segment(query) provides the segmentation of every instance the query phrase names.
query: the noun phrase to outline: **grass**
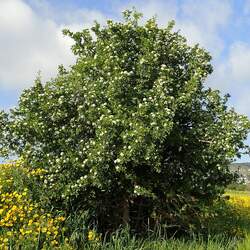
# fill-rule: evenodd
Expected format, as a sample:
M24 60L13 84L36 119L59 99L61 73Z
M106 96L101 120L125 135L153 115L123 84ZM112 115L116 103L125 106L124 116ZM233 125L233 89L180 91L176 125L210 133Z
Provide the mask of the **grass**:
M97 242L90 243L86 243L82 249L91 250L137 250L183 250L217 250L250 249L248 248L236 248L239 243L236 239L230 239L226 237L220 236L215 237L207 239L206 242L203 238L198 238L194 236L188 239L173 239L175 238L167 239L159 237L144 239L138 239L123 232L117 232L109 241L101 243ZM242 242L242 247L246 247L245 246Z

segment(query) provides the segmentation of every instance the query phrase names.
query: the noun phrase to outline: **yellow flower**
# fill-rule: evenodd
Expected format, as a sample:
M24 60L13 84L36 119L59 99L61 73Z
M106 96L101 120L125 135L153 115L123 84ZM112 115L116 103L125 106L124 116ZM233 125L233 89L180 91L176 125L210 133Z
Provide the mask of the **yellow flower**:
M89 241L93 241L95 237L95 235L94 231L89 231L88 234L88 239Z
M51 242L52 246L58 245L58 241L54 240Z
M14 234L10 231L8 231L7 234L8 236L12 236Z
M47 232L47 228L43 228L42 227L41 232L46 233Z
M22 228L18 231L20 231L23 236L25 234L25 230Z

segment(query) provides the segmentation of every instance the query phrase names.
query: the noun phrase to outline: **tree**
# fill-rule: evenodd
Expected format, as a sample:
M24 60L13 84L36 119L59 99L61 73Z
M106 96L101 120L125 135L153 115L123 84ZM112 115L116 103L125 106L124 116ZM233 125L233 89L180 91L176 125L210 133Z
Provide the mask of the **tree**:
M47 172L43 185L53 206L63 207L69 212L79 209L91 210L100 224L108 226L117 226L122 223L133 223L133 218L139 215L139 204L144 203L144 215L149 216L168 204L167 197L190 197L204 202L215 198L227 184L231 182L233 177L228 168L229 163L243 151L249 150L244 143L250 128L248 119L227 107L228 96L221 97L219 91L204 87L204 82L207 76L212 73L211 56L197 45L189 46L183 36L173 30L174 23L170 22L166 28L159 28L155 19L148 20L144 26L139 24L140 14L134 11L124 11L124 22L108 21L106 26L102 27L97 23L89 30L74 33L64 29L64 34L70 36L75 42L72 49L77 58L76 62L68 71L60 65L57 77L43 84L38 76L33 87L24 91L20 98L18 106L7 113L1 112L1 153L12 152L23 158L24 163L37 168L44 168Z

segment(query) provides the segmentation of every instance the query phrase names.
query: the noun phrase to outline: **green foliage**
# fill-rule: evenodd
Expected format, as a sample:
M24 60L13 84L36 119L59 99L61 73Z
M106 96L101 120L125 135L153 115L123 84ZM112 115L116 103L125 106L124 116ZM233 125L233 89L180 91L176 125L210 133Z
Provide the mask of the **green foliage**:
M121 223L135 222L140 214L141 224L152 214L168 206L173 213L187 206L181 203L177 208L174 202L168 205L166 195L182 197L189 200L206 201L215 197L234 178L228 168L229 162L247 148L244 143L250 127L249 120L226 106L228 96L221 97L219 91L205 88L204 81L212 71L210 55L198 46L189 46L183 36L173 30L173 21L165 28L159 28L155 19L148 20L145 25L138 25L140 15L133 11L125 11L124 22L108 21L106 26L102 27L97 23L89 30L74 33L64 29L64 34L69 36L76 42L71 49L77 58L76 64L67 70L60 66L57 77L42 85L39 76L32 88L25 90L21 95L18 106L9 112L0 114L0 149L2 156L12 153L22 156L27 166L45 169L46 173L42 185L53 206L63 208L69 212L79 209L90 211L93 219L101 227L107 229L118 227ZM147 204L143 209L137 201ZM135 207L134 212L129 207Z
M225 198L223 198L211 204L209 207L204 208L202 214L201 218L202 230L199 232L205 236L209 235L211 237L218 235L224 235L227 237L232 237L243 238L250 234L250 222L249 209L245 209L242 207L237 207L234 203L234 205L227 202Z

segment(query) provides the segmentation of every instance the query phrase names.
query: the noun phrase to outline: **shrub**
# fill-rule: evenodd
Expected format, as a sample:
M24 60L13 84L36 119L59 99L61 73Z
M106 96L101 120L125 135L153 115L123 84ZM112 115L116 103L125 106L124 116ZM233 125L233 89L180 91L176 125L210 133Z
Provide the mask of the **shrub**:
M19 247L29 247L29 249L39 249L46 246L58 246L62 233L62 223L65 219L64 217L59 215L55 216L43 210L39 205L39 203L33 200L30 190L24 184L20 186L20 181L24 175L25 177L24 183L27 183L27 177L31 179L35 176L41 176L42 170L39 170L28 172L28 169L19 164L9 163L9 164L0 164L0 249L19 249ZM19 182L18 190L15 185ZM20 175L17 177L17 173Z
M34 86L22 93L18 106L7 113L2 112L0 116L0 148L3 156L13 152L24 159L26 165L47 171L42 184L53 207L63 208L70 213L78 209L90 211L93 220L103 229L110 230L117 227L121 224L144 225L150 216L168 207L168 214L174 214L178 211L187 208L185 202L175 202L176 198L183 200L193 200L207 202L217 196L234 178L228 168L229 163L243 151L248 149L244 143L250 127L248 119L227 107L228 96L221 97L219 91L204 87L205 78L212 72L211 57L206 51L197 45L189 46L183 36L173 30L173 22L169 23L166 28L159 28L155 19L148 20L144 26L139 24L140 14L134 11L124 11L124 22L108 21L106 26L102 27L97 23L89 30L74 33L64 29L64 34L70 36L75 42L72 49L77 58L76 64L67 70L60 66L57 77L43 84L38 76Z

